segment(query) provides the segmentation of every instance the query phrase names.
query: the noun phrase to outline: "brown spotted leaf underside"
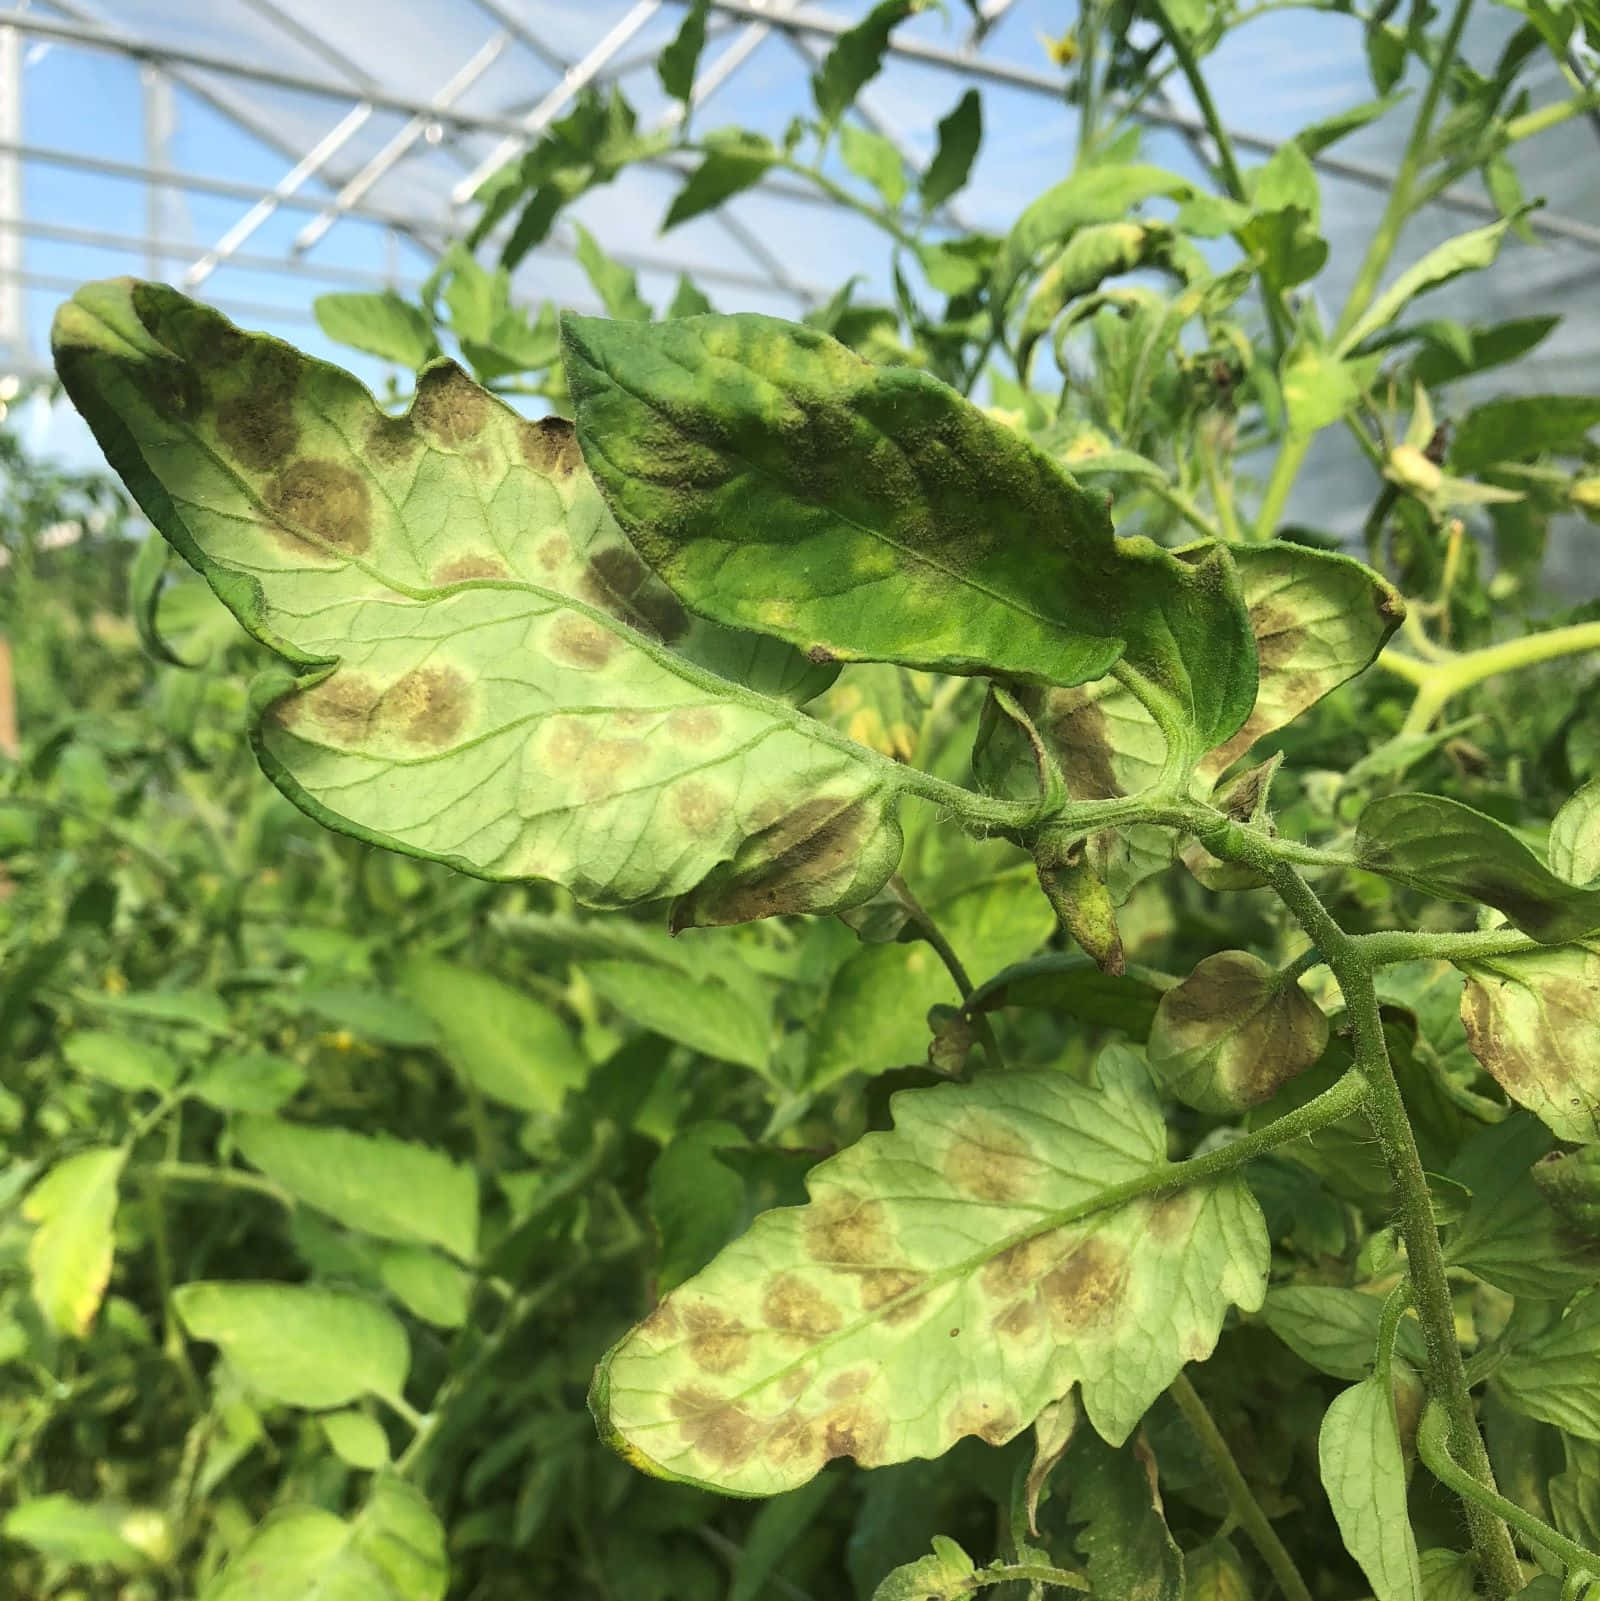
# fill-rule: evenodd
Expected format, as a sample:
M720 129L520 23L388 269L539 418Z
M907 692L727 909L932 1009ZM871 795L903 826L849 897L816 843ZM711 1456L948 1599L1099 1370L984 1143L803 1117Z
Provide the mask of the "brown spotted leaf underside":
M770 1211L611 1350L597 1373L590 1401L604 1434L629 1460L654 1473L744 1495L773 1495L808 1481L831 1458L849 1456L865 1466L940 1455L966 1434L997 1444L1011 1439L1077 1383L1087 1417L1106 1439L1119 1443L1184 1364L1210 1355L1228 1306L1261 1306L1270 1251L1264 1223L1250 1192L1236 1179L1118 1200L1166 1167L1166 1128L1143 1061L1128 1048L1110 1047L1099 1060L1097 1088L1051 1072L1011 1073L894 1097L895 1129L869 1135L809 1175L809 1205Z

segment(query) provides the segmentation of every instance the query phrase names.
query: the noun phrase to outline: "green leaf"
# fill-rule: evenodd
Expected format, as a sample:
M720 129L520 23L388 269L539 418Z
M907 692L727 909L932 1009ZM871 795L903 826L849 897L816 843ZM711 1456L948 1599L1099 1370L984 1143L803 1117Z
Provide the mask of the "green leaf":
M237 1146L246 1159L298 1199L349 1227L382 1239L442 1246L460 1259L470 1262L476 1254L478 1215L477 1181L474 1170L422 1145L388 1137L287 1122L273 1118L242 1117L233 1124Z
M1354 854L1358 865L1438 899L1481 902L1503 912L1512 924L1543 944L1562 944L1600 932L1600 888L1586 889L1568 883L1552 874L1504 824L1457 801L1428 795L1408 793L1381 797L1366 808L1358 821Z
M1476 1567L1472 1557L1442 1548L1432 1548L1421 1553L1419 1563L1422 1601L1477 1601Z
M1519 395L1513 398L1483 402L1466 413L1457 424L1449 450L1448 465L1458 473L1474 473L1501 462L1517 462L1546 453L1571 456L1583 455L1590 431L1600 424L1600 396L1564 395Z
M172 1089L177 1077L177 1068L170 1054L124 1034L98 1030L79 1030L62 1041L62 1051L69 1064L78 1072L128 1091Z
M947 1537L935 1535L933 1539L933 1552L892 1570L874 1590L871 1601L957 1601L971 1594L974 1588L975 1565L962 1548Z
M1348 135L1380 119L1404 99L1404 94L1385 94L1378 98L1361 103L1300 129L1294 136L1294 142L1305 155L1313 157Z
M319 1421L336 1456L349 1466L366 1471L376 1470L388 1463L390 1454L388 1439L381 1425L367 1413L354 1409L322 1415Z
M1600 949L1572 947L1507 955L1463 966L1469 980L1461 997L1461 1017L1473 1055L1516 1102L1539 1116L1559 1138L1582 1144L1600 1139Z
M813 99L824 125L835 125L854 102L861 89L879 73L894 27L924 7L924 0L880 0L862 21L839 36L812 80Z
M1320 218L1320 197L1316 174L1308 155L1296 140L1281 145L1268 162L1246 174L1245 180L1251 204L1259 212L1271 212L1294 208L1303 213L1315 227Z
M1076 1429L1057 1470L1064 1485L1068 1519L1095 1596L1116 1597L1121 1601L1185 1601L1185 1564L1168 1528L1161 1508L1155 1461L1141 1436L1115 1449L1092 1431Z
M345 1406L367 1394L382 1398L401 1396L409 1367L409 1349L404 1328L383 1306L360 1296L318 1287L263 1283L200 1281L179 1286L173 1293L173 1303L191 1338L216 1343L229 1363L255 1392L289 1405L318 1410Z
M1161 991L1137 972L1120 975L1105 974L1090 957L1074 953L1050 952L1006 968L975 988L968 1009L987 1011L1013 1005L1055 1011L1091 1027L1123 1029L1135 1042L1144 1042L1154 1018Z
M1162 260L1171 253L1172 234L1165 226L1134 221L1117 221L1086 226L1076 231L1040 274L1025 307L1017 338L1018 362L1025 372L1034 346L1046 334L1062 311L1074 300L1093 292L1107 279Z
M82 1338L96 1315L110 1275L114 1247L112 1227L117 1205L117 1186L128 1153L124 1147L104 1147L82 1151L55 1164L27 1195L21 1205L21 1217L37 1226L26 1249L34 1299L54 1330Z
M837 909L876 892L899 854L893 810L904 785L901 769L696 661L751 659L749 638L693 624L627 545L584 472L567 423L522 421L445 363L424 373L409 416L387 419L356 380L269 339L246 337L212 312L156 285L90 286L59 313L56 348L65 383L144 508L254 634L304 671L298 681L272 674L253 691L254 742L267 773L304 809L332 827L492 878L553 877L590 903L614 905L679 896L678 924ZM758 654L784 683L797 654L768 640Z
M1523 1346L1516 1346L1495 1371L1495 1382L1504 1399L1519 1412L1583 1439L1600 1441L1600 1293L1591 1291L1574 1300L1563 1316Z
M568 316L564 333L580 443L613 510L648 562L695 611L788 640L825 659L894 661L944 672L996 671L1035 683L1074 683L1100 676L1122 657L1155 680L1213 741L1234 731L1247 715L1254 674L1244 616L1225 551L1207 545L1176 555L1144 539L1116 539L1101 499L1080 489L1035 448L923 372L873 367L824 334L746 314L638 328Z
M222 1055L197 1074L187 1087L189 1094L220 1110L262 1114L275 1112L295 1095L307 1078L304 1071L289 1059L263 1052Z
M29 1546L54 1562L69 1564L107 1564L123 1569L143 1568L151 1557L147 1547L153 1530L165 1530L159 1513L132 1508L110 1501L84 1502L64 1494L47 1494L21 1500L6 1513L0 1528L6 1538Z
M767 1212L702 1273L673 1292L604 1358L590 1396L605 1438L647 1471L741 1494L772 1495L806 1482L832 1457L849 1455L867 1466L942 1453L967 1433L1003 1443L1077 1382L1088 1417L1107 1439L1120 1443L1184 1363L1210 1353L1229 1302L1254 1310L1263 1296L1269 1246L1256 1204L1238 1180L1220 1180L1174 1194L1113 1202L1119 1185L1156 1180L1166 1165L1166 1129L1143 1066L1133 1053L1114 1047L1099 1058L1099 1089L1080 1085L1065 1074L1017 1072L895 1097L896 1130L870 1135L808 1175L809 1205Z
M1248 1572L1233 1545L1226 1538L1219 1536L1199 1547L1185 1552L1183 1601L1253 1601L1254 1594Z
M1284 402L1287 409L1291 433L1309 435L1339 420L1360 398L1361 386L1355 371L1349 363L1314 345L1302 343L1290 351L1281 375Z
M650 962L601 961L584 963L583 970L598 997L646 1029L706 1054L765 1073L770 1065L773 1032L769 1005L759 1005L745 992L716 982L688 985L679 974Z
M486 972L434 957L414 957L403 970L405 987L413 1003L434 1023L443 1055L463 1078L489 1099L524 1111L557 1112L566 1093L583 1085L591 1067L568 1027L549 1007Z
M735 1565L726 1601L755 1601L767 1591L768 1580L778 1571L779 1564L796 1541L816 1520L829 1497L839 1488L842 1481L835 1475L822 1475L797 1489L769 1500L755 1515L744 1538L743 1547Z
M663 232L719 206L732 197L758 184L779 158L780 152L764 136L736 131L719 135L711 149L675 197L662 223Z
M967 89L951 112L938 123L935 154L920 179L919 190L923 205L930 209L938 207L966 185L982 139L982 118L981 99L976 89Z
M648 1179L649 1211L661 1244L656 1276L658 1289L664 1294L700 1271L732 1239L745 1215L745 1183L739 1175L718 1159L718 1151L747 1143L739 1128L724 1122L706 1122L689 1127L677 1135L652 1164Z
M1511 219L1505 219L1458 236L1433 249L1403 273L1380 295L1339 342L1336 354L1345 355L1370 337L1393 324L1404 307L1420 294L1437 287L1462 274L1488 267L1494 262Z
M1149 1036L1147 1055L1158 1085L1197 1110L1220 1114L1240 1111L1268 1100L1287 1082L1317 1062L1327 1044L1330 1029L1326 1016L1297 983L1246 951L1225 951L1204 959L1186 979L1162 995Z
M1561 807L1551 825L1548 849L1549 864L1554 872L1571 883L1585 886L1600 877L1600 778L1590 780Z
M1566 1471L1551 1477L1548 1486L1550 1509L1557 1530L1591 1551L1600 1548L1600 1447L1592 1441L1567 1434L1562 1440ZM1474 1601L1470 1594L1465 1601Z
M1567 1227L1536 1184L1530 1170L1553 1146L1550 1134L1531 1114L1515 1113L1496 1126L1484 1130L1465 1142L1447 1175L1467 1188L1472 1197L1466 1216L1448 1231L1444 1245L1447 1263L1468 1269L1510 1295L1532 1299L1563 1299L1592 1286L1600 1272L1600 1246Z
M577 237L576 257L589 279L609 316L625 320L650 321L652 310L639 294L635 272L609 256L582 224L573 224Z
M1302 1359L1320 1371L1345 1380L1363 1379L1374 1364L1383 1302L1380 1296L1323 1285L1295 1285L1270 1289L1261 1315L1269 1328ZM1426 1366L1426 1354L1419 1323L1407 1317L1398 1326L1395 1350L1419 1370Z
M374 1482L369 1500L349 1522L315 1506L293 1505L273 1511L201 1596L201 1601L443 1601L449 1578L444 1532L422 1494L398 1478L384 1474Z
M1575 1151L1564 1153L1551 1153L1533 1166L1532 1176L1539 1190L1561 1219L1579 1233L1592 1238L1600 1238L1600 1145L1587 1145Z
M667 311L668 319L674 319L709 314L713 309L709 300L687 275L680 273L673 299Z
M404 1047L425 1047L438 1042L434 1025L406 997L376 989L339 985L298 988L293 997L300 1007L333 1025L370 1041Z
M1372 1583L1375 1601L1423 1601L1418 1553L1406 1505L1406 1473L1388 1374L1379 1374L1348 1388L1328 1407L1318 1439L1321 1476L1347 1549Z
M318 324L330 340L361 350L409 370L419 369L439 351L428 316L390 288L378 293L334 293L317 296L311 304Z
M212 989L182 989L134 991L123 994L98 993L83 997L100 1011L164 1025L195 1028L219 1038L230 1037L234 1032L232 1019L226 1004Z
M1465 337L1459 349L1446 339L1430 337L1431 331L1442 325L1429 322L1417 326L1414 331L1427 341L1416 357L1412 369L1417 382L1430 391L1467 375L1513 361L1539 345L1562 320L1555 314L1509 320L1492 326L1472 326L1461 330ZM1398 330L1403 335L1411 330ZM1375 348L1377 339L1368 348Z
M708 0L691 0L675 37L661 52L656 62L656 71L663 90L669 97L687 105L690 100L699 61L705 45L709 10Z
M384 1288L416 1317L442 1328L459 1328L467 1322L473 1279L466 1271L430 1250L414 1246L392 1246L383 1250L379 1258L379 1277Z
M879 133L846 122L839 128L840 152L845 164L853 174L876 189L890 210L898 210L906 195L908 184L904 161L894 144Z

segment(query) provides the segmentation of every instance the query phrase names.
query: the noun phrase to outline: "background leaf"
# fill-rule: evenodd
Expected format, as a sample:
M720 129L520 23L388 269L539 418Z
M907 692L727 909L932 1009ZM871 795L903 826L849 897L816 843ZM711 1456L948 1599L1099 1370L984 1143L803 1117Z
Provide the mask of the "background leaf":
M51 1325L65 1334L85 1335L100 1305L110 1274L113 1256L112 1226L117 1206L117 1185L128 1155L124 1147L84 1150L57 1163L29 1192L21 1207L24 1219L37 1225L26 1252L35 1299Z

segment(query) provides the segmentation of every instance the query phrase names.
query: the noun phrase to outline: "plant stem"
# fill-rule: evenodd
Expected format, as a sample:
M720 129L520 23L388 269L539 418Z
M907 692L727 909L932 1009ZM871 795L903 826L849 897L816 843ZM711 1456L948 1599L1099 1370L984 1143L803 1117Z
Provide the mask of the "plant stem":
M915 925L943 963L955 984L964 1007L971 997L974 987L960 958L940 928L900 876L896 874L890 881L891 891L901 902ZM1005 1066L993 1028L985 1012L969 1012L967 1014L991 1068L998 1071L1003 1070Z
M1418 1454L1433 1475L1471 1505L1475 1504L1518 1530L1529 1543L1550 1550L1572 1568L1600 1579L1600 1555L1586 1550L1510 1500L1483 1485L1455 1461L1450 1448L1448 1420L1438 1401L1430 1401L1424 1412L1417 1436Z
M1250 830L1225 820L1207 830L1201 841L1216 856L1246 864L1263 873L1324 957L1342 992L1353 1037L1354 1071L1365 1083L1364 1110L1379 1140L1396 1191L1413 1292L1427 1350L1429 1391L1446 1407L1455 1454L1479 1486L1493 1492L1494 1478L1466 1382L1455 1326L1454 1311L1428 1185L1404 1103L1387 1054L1372 967L1362 948L1340 926L1290 863L1279 858ZM1469 1500L1466 1511L1480 1568L1495 1601L1503 1601L1521 1587L1521 1576L1506 1524L1482 1506Z
M1202 468L1224 540L1232 545L1241 543L1245 540L1237 518L1232 487L1223 475L1215 442L1206 428L1202 427L1198 432L1197 445Z
M1402 727L1401 733L1424 733L1450 699L1492 676L1600 648L1600 622L1586 622L1524 636L1461 654L1437 663L1423 663L1420 690Z
M1224 1490L1230 1512L1255 1547L1288 1601L1312 1601L1311 1592L1245 1479L1232 1452L1210 1412L1185 1373L1181 1373L1168 1390L1200 1444Z
M1434 959L1453 961L1486 959L1540 948L1536 941L1514 929L1505 928L1486 931L1433 933L1427 932L1383 931L1349 937L1367 964L1374 968L1413 960Z

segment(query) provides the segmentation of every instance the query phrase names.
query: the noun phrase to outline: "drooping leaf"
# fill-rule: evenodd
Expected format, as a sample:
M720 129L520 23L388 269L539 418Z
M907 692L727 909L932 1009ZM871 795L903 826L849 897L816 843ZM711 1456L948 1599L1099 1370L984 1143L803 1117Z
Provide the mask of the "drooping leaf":
M982 119L981 100L977 89L967 89L952 111L938 123L935 153L920 181L919 190L924 205L930 209L940 206L966 184L982 139Z
M378 293L334 293L317 296L311 305L321 330L332 340L376 356L414 372L439 352L432 327L425 313L390 288Z
M675 37L661 52L656 63L656 70L663 90L671 98L687 104L690 99L699 62L706 40L709 7L708 0L691 0Z
M1563 944L1600 932L1600 887L1586 889L1557 878L1504 824L1458 801L1424 794L1406 793L1381 797L1366 808L1358 822L1354 854L1359 865L1429 895L1448 900L1482 902L1504 913L1512 924L1544 944Z
M117 1185L128 1154L123 1146L83 1150L55 1164L28 1194L21 1205L23 1219L37 1225L26 1250L34 1298L53 1329L80 1337L87 1333L101 1302L110 1275L114 1247L112 1227L117 1205Z
M631 551L597 497L564 422L525 423L445 364L425 372L407 418L387 418L354 379L269 339L246 337L216 314L158 286L121 284L88 287L59 314L55 347L65 383L143 507L252 631L304 672L297 681L270 675L253 694L254 740L267 773L299 804L330 826L493 878L554 877L590 903L615 905L678 895L680 924L839 908L873 893L894 866L900 770L794 712L665 648L729 656L727 631L705 636Z
M871 1135L809 1174L809 1205L770 1212L609 1352L597 1373L590 1400L605 1436L639 1467L740 1494L771 1495L807 1481L831 1457L850 1455L866 1466L941 1453L966 1433L997 1443L1011 1438L1077 1381L1090 1422L1119 1443L1181 1366L1211 1350L1227 1305L1260 1306L1269 1249L1260 1215L1244 1186L1233 1179L1110 1205L1119 1185L1158 1176L1166 1162L1166 1130L1141 1062L1116 1047L1100 1057L1098 1089L1056 1073L1013 1073L896 1097L896 1131Z
M1106 974L1089 957L1073 953L1050 952L1004 969L976 987L970 1001L971 1010L993 1010L1011 1005L1056 1011L1091 1027L1122 1029L1137 1043L1146 1038L1162 992L1141 971L1117 975Z
M837 123L869 81L879 73L894 27L924 7L925 0L880 0L862 21L839 36L812 80L813 97L821 120L827 127Z
M1419 1558L1407 1508L1405 1465L1388 1374L1375 1374L1341 1393L1327 1409L1318 1439L1321 1476L1348 1552L1357 1560L1373 1587L1374 1601L1423 1601Z
M1600 1141L1600 949L1578 946L1502 956L1467 966L1468 982L1461 997L1461 1016L1473 1054L1513 1100L1538 1115L1559 1138L1582 1144Z
M443 1528L421 1493L397 1477L386 1474L376 1478L368 1501L349 1522L317 1506L293 1505L274 1510L202 1594L201 1601L443 1601L449 1577Z
M1523 1346L1515 1347L1496 1370L1496 1383L1505 1400L1517 1411L1583 1439L1600 1441L1600 1294L1592 1291L1575 1299L1564 1315Z
M322 1409L344 1406L368 1394L381 1398L401 1396L409 1367L409 1347L403 1326L382 1306L361 1296L319 1287L266 1283L198 1281L178 1287L172 1301L191 1337L215 1343L246 1383L264 1395L293 1406Z
M590 1066L569 1029L548 1006L486 972L433 957L418 956L406 965L405 985L412 1002L434 1023L445 1059L482 1094L499 1103L528 1111L558 1112L565 1092L582 1085Z
M1148 1041L1149 1062L1159 1085L1197 1110L1221 1114L1239 1111L1270 1099L1283 1084L1316 1063L1330 1037L1328 1019L1300 986L1249 952L1226 951L1204 959L1189 977L1162 995Z
M294 1123L271 1117L242 1117L234 1123L234 1136L243 1157L298 1199L348 1227L382 1239L441 1246L466 1262L476 1254L478 1211L476 1175L472 1170L425 1146L383 1135L364 1135L349 1130Z
M1295 1353L1318 1370L1342 1379L1359 1380L1369 1372L1375 1359L1382 1308L1382 1297L1325 1285L1291 1285L1270 1289L1262 1313L1266 1325ZM1399 1323L1395 1349L1418 1370L1425 1366L1426 1354L1419 1324L1409 1317Z
M1551 825L1548 850L1549 863L1553 871L1569 882L1580 885L1590 884L1600 876L1600 779L1592 779L1580 789L1561 807Z
M579 441L610 506L647 560L693 611L777 635L824 659L893 661L943 672L996 671L1035 683L1075 683L1101 676L1123 657L1153 680L1211 743L1232 733L1248 713L1255 675L1243 609L1226 551L1204 544L1175 555L1146 540L1114 537L1103 502L1079 488L1042 453L923 372L875 367L815 330L747 314L639 328L568 316L564 324L569 382L577 404Z

